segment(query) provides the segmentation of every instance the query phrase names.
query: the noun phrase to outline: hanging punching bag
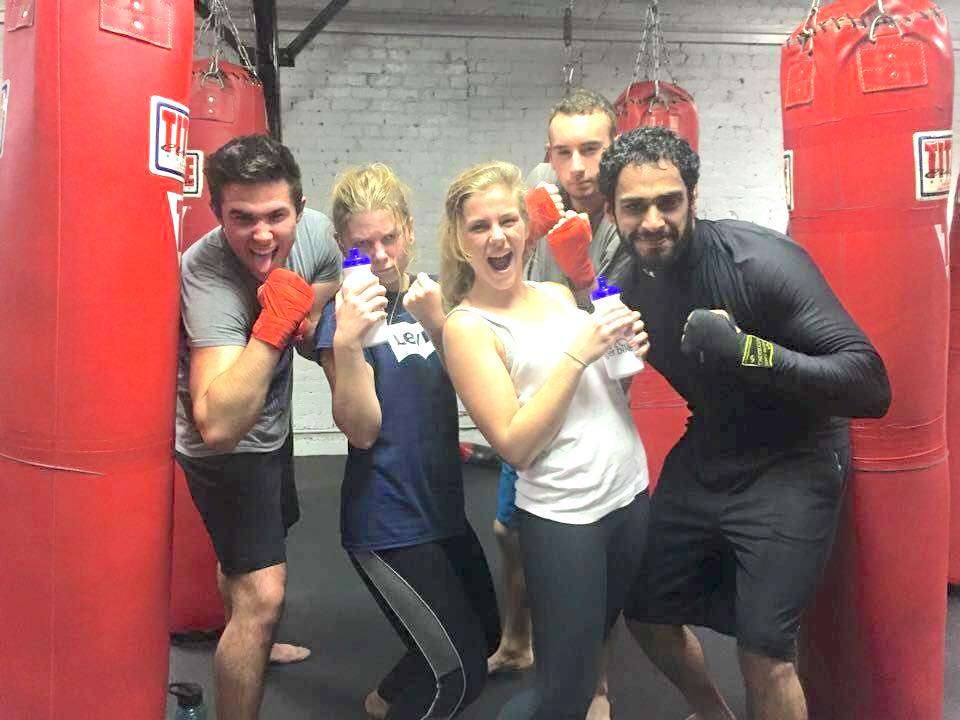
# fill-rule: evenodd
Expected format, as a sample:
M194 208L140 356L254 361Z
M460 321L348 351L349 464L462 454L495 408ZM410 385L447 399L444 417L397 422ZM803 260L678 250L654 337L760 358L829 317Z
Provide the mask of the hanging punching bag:
M651 493L655 490L665 457L684 432L689 413L686 403L661 374L648 364L643 372L636 374L631 384L629 394L631 413L639 433L643 440L648 462ZM669 128L688 141L696 152L698 145L698 118L696 106L691 95L676 85L663 82L635 81L620 95L614 105L617 121L617 133L622 133L644 126L661 126Z
M954 459L950 464L950 537L948 567L948 582L953 585L960 585L960 203L954 196L953 217L950 229L949 253L950 267L950 318L947 397L947 438L950 457Z
M792 34L782 50L781 95L792 236L809 250L837 294L882 355L892 384L893 404L885 418L852 423L853 465L833 554L823 585L803 620L799 666L813 717L834 720L924 720L942 717L949 494L945 435L948 305L946 217L953 93L953 62L946 18L929 0L842 0L820 8L817 0L807 21Z
M203 160L235 136L268 132L262 84L243 67L222 61L213 66L209 58L195 60L193 67L189 105L192 120L187 155L184 201L185 211L180 246L181 252L219 224L210 207L209 193L203 178ZM217 559L202 520L192 500L182 469L174 462L174 502L170 629L171 633L206 632L222 629L225 625L224 608L216 582Z
M209 57L194 61L189 104L192 119L188 155L188 174L184 189L183 250L219 224L211 209L209 195L203 176L203 160L231 139L242 135L268 133L262 84L244 68L232 63L221 61L213 67Z
M690 94L675 84L661 81L661 73L665 69L669 72L670 56L662 31L657 0L652 0L645 13L643 40L637 54L632 81L614 103L618 135L643 126L663 126L683 137L697 152L699 131L697 108ZM644 443L648 462L651 493L655 490L665 457L684 433L689 413L686 403L659 372L648 364L644 371L635 375L630 387L629 396L632 417ZM640 80L643 70L647 79Z
M178 305L178 276L176 248L188 119L187 109L194 8L189 0L86 1L6 0L2 108L0 119L0 262L7 270L0 285L0 347L0 505L4 582L0 584L2 717L53 720L108 717L160 720L165 715L168 660L169 545Z
M691 94L679 86L670 83L645 80L632 82L615 101L614 108L617 118L617 133L623 133L641 126L661 126L670 129L688 141L694 151L698 151L699 129L697 109Z

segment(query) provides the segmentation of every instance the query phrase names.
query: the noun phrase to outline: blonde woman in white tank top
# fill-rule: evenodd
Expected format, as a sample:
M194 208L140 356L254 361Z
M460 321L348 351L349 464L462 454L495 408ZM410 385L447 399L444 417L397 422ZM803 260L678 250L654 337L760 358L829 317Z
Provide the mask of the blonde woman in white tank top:
M619 613L640 561L645 542L648 505L646 456L629 414L626 396L618 382L610 380L598 360L625 331L639 357L649 348L639 315L623 307L591 316L578 309L568 289L549 283L524 283L522 269L526 235L520 169L506 163L487 163L463 172L448 189L441 239L442 262L441 285L449 313L443 336L448 372L467 410L493 448L518 471L517 494L520 539L532 616L537 678L534 691L513 699L501 712L502 720L583 720L593 696L603 638Z

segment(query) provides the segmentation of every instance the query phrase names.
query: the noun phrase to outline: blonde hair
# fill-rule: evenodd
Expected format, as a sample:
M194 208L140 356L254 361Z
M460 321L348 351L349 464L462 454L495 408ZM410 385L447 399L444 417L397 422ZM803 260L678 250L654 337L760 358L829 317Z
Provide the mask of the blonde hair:
M382 163L374 163L366 166L347 169L338 176L331 192L332 200L332 218L335 229L339 237L345 233L348 220L351 216L385 209L392 213L399 229L409 231L412 227L412 219L409 208L409 190L389 167Z
M445 203L445 210L440 229L441 259L440 283L445 307L447 311L460 303L472 287L475 278L473 270L469 263L469 254L464 250L462 242L463 218L463 205L473 195L495 186L501 186L514 195L521 215L526 223L527 215L523 197L525 190L520 169L516 166L507 162L495 161L474 166L460 173L448 188Z

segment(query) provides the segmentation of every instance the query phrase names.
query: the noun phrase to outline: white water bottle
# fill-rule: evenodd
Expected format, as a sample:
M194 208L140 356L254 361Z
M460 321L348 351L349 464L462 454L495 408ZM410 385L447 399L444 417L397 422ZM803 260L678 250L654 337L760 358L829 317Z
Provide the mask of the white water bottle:
M612 379L617 380L631 376L642 370L644 366L643 361L635 355L625 336L617 340L613 346L604 354L603 359L608 376ZM604 275L597 275L598 288L591 293L591 298L594 308L599 311L607 309L615 305L621 305L620 294L620 288L608 284Z
M353 247L343 262L343 285L358 282L349 278L366 277L375 277L371 268L371 261L369 257L361 253L357 247ZM381 319L367 330L362 339L362 346L368 347L389 342L389 330L385 319Z

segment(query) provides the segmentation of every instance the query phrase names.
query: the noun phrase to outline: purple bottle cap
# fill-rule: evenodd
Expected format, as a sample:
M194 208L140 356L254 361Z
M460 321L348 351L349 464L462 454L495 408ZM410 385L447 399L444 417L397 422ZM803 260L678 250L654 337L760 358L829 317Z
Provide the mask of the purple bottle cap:
M608 285L605 275L597 275L597 289L590 293L591 300L596 300L613 295L621 294L620 288L614 285Z
M350 268L362 265L370 265L371 261L369 257L360 252L358 248L355 246L350 249L347 258L344 259L342 264L343 268Z

